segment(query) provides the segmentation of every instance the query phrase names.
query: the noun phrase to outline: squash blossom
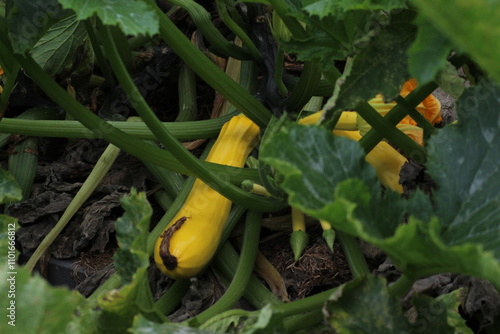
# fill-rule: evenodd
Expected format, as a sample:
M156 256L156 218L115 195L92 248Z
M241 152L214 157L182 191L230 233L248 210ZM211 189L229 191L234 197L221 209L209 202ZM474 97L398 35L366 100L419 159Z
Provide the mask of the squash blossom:
M433 125L442 121L441 112L441 105L438 99L437 99L431 94L422 101L415 109L421 114ZM408 115L396 126L399 129L415 141L421 145L423 145L423 129L418 126L416 121ZM382 95L378 95L367 102L382 115L384 115L395 106L398 104L394 102L385 103ZM401 97L405 97L413 91L417 87L417 83L415 79L411 79L405 82L400 92ZM363 118L358 115L357 120L357 125L360 131L362 136L372 128Z

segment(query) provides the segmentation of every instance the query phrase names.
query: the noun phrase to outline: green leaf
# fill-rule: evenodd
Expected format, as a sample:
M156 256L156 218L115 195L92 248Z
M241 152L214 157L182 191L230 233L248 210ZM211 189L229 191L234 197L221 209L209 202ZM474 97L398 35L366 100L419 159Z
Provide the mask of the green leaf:
M418 6L422 14L427 17L430 21L459 48L470 54L496 81L500 81L500 64L497 57L500 53L500 24L500 2L488 0L416 0L412 2Z
M434 198L437 208L436 212L444 228L442 235L443 241L446 245L452 246L467 243L475 243L483 245L485 249L493 252L497 261L500 261L500 244L497 237L500 232L500 169L497 158L500 154L500 89L490 84L483 83L477 86L467 89L457 103L457 110L459 121L459 125L449 125L430 139L428 147L429 158L426 165L429 173L438 186L434 194Z
M281 312L275 310L272 306L268 304L259 310L251 313L250 312L238 309L229 310L215 316L198 327L202 330L207 330L211 333L229 333L252 334L282 334L286 333ZM206 332L200 332L201 334Z
M86 40L87 35L84 23L76 20L76 16L72 15L54 24L41 39L37 42L32 51L32 57L49 75L53 76L67 69L71 69L75 60L83 61L85 60L78 57L82 52L81 48Z
M151 35L158 33L159 29L159 19L153 9L148 6L145 2L136 0L59 0L63 7L71 9L75 11L79 20L84 20L96 14L105 25L118 25L125 34L130 35L136 35L140 34Z
M337 82L333 96L327 103L324 109L340 110L353 109L359 102L369 100L378 94L382 94L386 100L391 100L399 94L402 85L409 77L407 66L407 58L406 51L413 41L415 37L416 31L415 27L411 24L403 22L394 22L385 27L380 28L380 33L370 41L368 45L355 57L349 74Z
M76 313L77 307L85 302L85 299L75 291L71 291L66 288L56 288L49 285L44 279L37 275L31 277L31 273L23 267L20 266L13 271L3 262L0 268L0 305L3 312L3 318L0 324L0 332L5 333L66 333L67 324L76 318Z
M489 91L478 89L477 94L465 95L464 100L478 104L483 116L479 117L476 110L468 110L468 117L462 126L468 130L451 130L453 135L446 134L454 126L449 126L441 130L442 134L432 139L428 169L439 186L445 185L434 197L439 208L434 212L430 200L419 191L406 201L392 191L381 192L373 169L364 162L363 154L357 143L335 137L320 127L293 125L282 130L261 147L261 159L283 175L282 187L289 196L289 203L309 215L330 222L334 228L363 239L384 250L407 276L416 278L441 272L459 272L488 279L499 288L500 284L499 244L496 237L500 228L498 189L499 169L494 159L499 155L499 99L497 90L491 91L491 85ZM407 224L402 224L404 216L411 215ZM475 197L468 197L472 190ZM478 173L470 175L466 171Z
M12 0L12 5L7 14L7 23L9 30L9 37L15 53L24 53L30 50L52 25L70 14L70 12L63 10L57 0L38 1L22 0Z
M0 168L0 202L1 204L20 201L22 200L22 190L12 174L5 170Z
M122 284L128 284L132 282L133 276L137 269L149 266L149 257L147 249L147 242L150 220L152 213L152 209L146 198L145 193L137 193L133 188L129 197L123 197L120 201L122 206L125 210L125 214L118 219L115 226L119 248L116 252L114 259L117 270L122 280Z
M321 18L330 15L341 17L345 12L353 10L368 10L372 11L377 10L382 10L389 12L394 9L407 8L406 0L342 0L338 1L324 0L304 0L304 10L313 15L317 15Z
M289 201L303 208L320 209L332 201L337 182L354 177L361 176L368 180L376 178L374 169L364 162L364 153L359 144L354 141L344 138L334 138L332 134L321 128L310 126L303 126L294 124L281 130L261 148L261 156L263 161L273 166L286 177L281 186L289 194Z
M406 318L404 318L399 300L391 297L388 292L385 280L370 275L357 279L338 288L326 303L325 310L327 312L326 319L330 324L339 334L356 333L376 334L389 333L406 333L411 332L411 326Z
M438 73L436 80L439 87L445 92L449 94L456 99L460 98L465 89L465 79L461 77L457 70L451 63L447 61L442 69Z
M116 230L119 247L115 254L115 265L123 286L119 289L110 291L98 297L98 303L102 310L98 320L98 327L101 332L123 333L132 325L133 317L139 313L151 320L160 321L165 320L161 313L155 309L147 275L147 269L149 265L149 258L147 248L147 240L152 209L147 201L145 193L136 193L135 189L132 189L130 196L122 198L121 203L126 212L116 223Z
M443 69L447 63L447 58L452 50L453 44L438 30L434 27L432 23L427 20L420 14L415 21L418 27L417 35L415 41L408 50L408 59L410 75L418 81L420 85L426 84L435 78L439 70Z
M390 296L385 279L369 275L348 283L338 288L332 295L325 305L326 319L338 334L371 334L402 333L415 334L419 333L430 334L439 333L460 334L469 334L473 333L465 324L465 320L459 315L458 308L464 300L464 291L456 290L451 293L434 298L428 296L418 295L413 297L412 302L415 306L411 322L403 316L400 301Z
M130 328L129 332L135 334L153 334L157 333L182 334L216 334L218 333L208 330L204 330L196 328L192 328L184 325L173 323L164 323L160 324L149 320L144 317L139 315L140 316L135 317L132 328Z
M432 333L471 334L474 332L466 325L466 321L461 316L459 312L459 308L465 301L466 294L463 289L459 289L444 295L439 296L435 299L429 296L423 295L415 295L412 299L412 303L418 316L412 324L414 331L418 333L427 332Z

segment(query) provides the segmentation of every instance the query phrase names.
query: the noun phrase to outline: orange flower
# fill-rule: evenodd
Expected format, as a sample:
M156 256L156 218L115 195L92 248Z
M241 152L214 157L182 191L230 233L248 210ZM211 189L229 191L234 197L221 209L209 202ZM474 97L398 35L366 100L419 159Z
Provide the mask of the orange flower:
M431 94L422 101L416 108L429 122L433 125L442 121L441 112L441 105L438 99ZM412 78L405 83L402 88L400 94L401 96L405 97L411 93L418 85L415 79ZM407 124L418 125L410 116L406 116L399 124Z

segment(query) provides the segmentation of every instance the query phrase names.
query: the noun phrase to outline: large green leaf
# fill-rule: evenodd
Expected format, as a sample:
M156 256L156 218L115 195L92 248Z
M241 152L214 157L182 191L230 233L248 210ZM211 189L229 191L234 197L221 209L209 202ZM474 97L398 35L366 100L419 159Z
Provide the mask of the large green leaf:
M442 235L444 243L451 246L470 242L480 244L495 254L496 259L500 262L500 245L499 241L500 227L500 166L497 161L500 154L500 88L486 84L482 84L466 90L457 102L457 110L460 124L448 126L430 139L428 148L429 156L427 164L428 172L439 186L433 195L437 208L436 212L439 217L444 228Z
M129 197L122 198L121 203L126 212L116 223L116 230L119 247L115 254L115 265L123 286L119 289L110 291L98 297L98 304L102 310L98 319L98 327L101 332L112 333L122 333L132 326L133 317L137 314L142 314L149 319L159 321L165 320L161 313L155 309L147 275L147 269L149 265L149 258L147 250L147 240L152 209L147 201L145 193L138 193L133 189Z
M415 306L416 315L411 322L403 316L400 301L390 296L385 279L368 276L353 281L338 288L329 300L325 306L326 319L338 334L363 334L409 333L407 334L427 333L472 334L471 330L465 326L465 320L460 317L458 309L463 299L463 291L457 290L449 294L443 295L435 299L427 296L416 296L412 301Z
M344 77L338 80L333 97L328 102L324 109L342 110L353 109L360 101L366 101L372 98L377 94L381 94L387 99L394 99L399 93L402 85L409 77L406 51L414 40L416 34L416 30L415 26L403 21L397 21L384 27L380 27L380 31L361 51L354 59L350 72L345 72Z
M159 19L154 10L147 5L144 1L136 0L59 0L63 7L71 9L75 11L79 20L87 19L95 14L99 17L104 24L109 25L118 25L125 34L130 35L144 34L151 35L158 33L159 27Z
M50 27L61 19L71 13L62 9L57 0L36 1L28 0L12 0L7 15L7 22L9 30L9 37L15 53L23 53L31 49Z
M440 272L460 272L485 278L500 288L500 271L498 234L500 230L499 188L500 172L495 158L499 156L500 143L499 92L490 85L470 89L459 102L460 118L461 125L445 127L438 136L432 138L429 150L428 172L433 176L438 187L433 197L436 209L431 204L429 199L419 192L406 201L389 190L382 194L371 167L365 166L359 149L354 148L356 143L344 144L345 140L334 137L323 129L318 127L293 125L277 133L273 139L264 144L261 150L261 158L285 176L282 186L289 196L289 202L309 215L329 221L336 228L361 238L383 249L404 273L414 278ZM411 215L407 224L403 224L402 216Z
M317 15L321 18L328 15L332 15L340 17L347 11L356 10L384 10L388 12L393 9L406 8L406 0L342 0L338 1L324 0L304 0L304 9L312 15Z
M439 70L443 69L447 62L446 60L452 49L453 45L442 33L433 26L433 24L420 15L419 15L415 21L418 27L416 39L408 51L409 63L409 69L411 76L417 80L421 85L433 80L436 76Z
M500 24L500 1L484 0L416 0L412 2L418 6L422 14L426 16L433 24L461 49L469 53L495 80L500 81L500 64L497 59L500 54Z
M47 32L37 43L32 50L32 57L49 75L53 76L66 69L71 69L75 61L85 62L89 56L84 53L82 49L87 37L87 35L84 23L76 20L76 16L72 15L54 24Z
M77 316L77 307L84 303L85 299L75 291L71 291L66 288L60 288L51 287L44 279L37 275L33 277L29 271L20 266L14 270L8 268L5 262L0 267L0 304L3 315L0 325L0 332L5 333L66 333L67 324L74 320Z

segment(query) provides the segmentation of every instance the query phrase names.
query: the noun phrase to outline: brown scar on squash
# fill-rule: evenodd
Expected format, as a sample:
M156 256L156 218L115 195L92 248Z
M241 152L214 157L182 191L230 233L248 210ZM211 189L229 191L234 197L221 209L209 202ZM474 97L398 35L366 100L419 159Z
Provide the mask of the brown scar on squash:
M161 236L162 240L160 246L159 254L165 266L169 270L173 270L177 267L178 263L177 257L171 254L169 248L171 239L174 233L179 230L188 218L189 217L183 216L177 220L174 224L164 231Z

